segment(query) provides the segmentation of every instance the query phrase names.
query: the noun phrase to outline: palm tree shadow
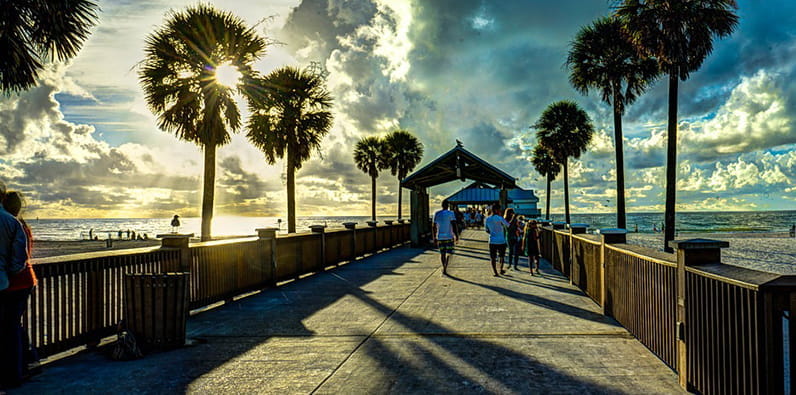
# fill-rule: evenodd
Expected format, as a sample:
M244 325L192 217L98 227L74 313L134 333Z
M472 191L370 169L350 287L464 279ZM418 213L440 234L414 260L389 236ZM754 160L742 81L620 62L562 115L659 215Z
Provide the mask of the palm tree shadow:
M421 336L406 339L405 335L394 338L380 332L370 338L361 348L371 359L379 364L381 373L391 379L389 392L402 393L508 392L529 393L553 389L566 392L576 388L590 392L609 392L607 388L585 381L554 368L525 354L519 353L505 346L481 338L458 335L453 329L442 326L429 319L411 315L392 309L365 294L357 294L358 298L378 310L389 314L389 318L406 329ZM372 373L372 367L366 365L358 372L345 373L334 380L348 381L351 377L346 376ZM373 385L383 385L374 376Z
M496 286L477 283L461 278L449 274L450 279L479 287L488 289L508 297L542 307L583 319L606 324L613 326L619 326L614 320L601 314L564 303L540 297L532 294L528 294Z

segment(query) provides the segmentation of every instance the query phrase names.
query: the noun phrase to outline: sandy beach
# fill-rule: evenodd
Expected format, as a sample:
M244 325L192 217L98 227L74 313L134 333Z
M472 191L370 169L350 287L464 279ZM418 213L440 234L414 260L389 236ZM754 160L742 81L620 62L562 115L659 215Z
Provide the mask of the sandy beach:
M721 240L729 242L730 247L722 250L722 259L723 263L746 267L754 269L784 274L796 274L796 239L789 237L788 233L776 232L769 233L686 233L678 234L676 238L678 240L697 238ZM628 233L628 243L661 250L663 245L663 233Z
M90 252L138 248L161 245L160 241L156 239L148 240L113 240L113 247L107 248L105 240L91 241L92 240L72 241L34 241L33 252L34 264L36 259L53 256L67 255Z

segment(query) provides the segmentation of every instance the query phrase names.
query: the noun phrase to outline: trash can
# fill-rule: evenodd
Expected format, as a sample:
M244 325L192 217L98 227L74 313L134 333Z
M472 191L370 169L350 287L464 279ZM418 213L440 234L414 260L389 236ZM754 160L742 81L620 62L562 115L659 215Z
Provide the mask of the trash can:
M125 274L124 283L124 300L125 322L128 330L133 333L139 345L145 349L166 349L184 346L186 338L186 323L188 308L188 289L189 273L131 273Z

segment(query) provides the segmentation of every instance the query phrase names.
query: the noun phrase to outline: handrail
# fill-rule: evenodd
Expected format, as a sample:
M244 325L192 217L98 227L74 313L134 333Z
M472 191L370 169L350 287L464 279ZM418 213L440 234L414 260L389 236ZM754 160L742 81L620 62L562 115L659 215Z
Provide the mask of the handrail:
M571 234L572 237L579 240L595 245L601 245L601 241L599 240L599 236L595 235L587 234Z
M607 244L605 248L612 250L652 262L658 264L666 266L677 267L676 258L673 254L655 250L647 247L620 243L614 244Z
M82 253L36 259L32 267L39 278L39 285L34 289L23 319L32 343L44 357L90 343L96 343L114 332L123 312L123 280L125 273L178 271L189 272L189 304L193 309L229 300L237 296L276 285L280 281L295 279L305 275L325 270L329 267L408 242L410 238L409 223L398 224L283 235L273 233L269 237L267 229L258 237L240 237L189 244L189 235L170 235L168 247L163 239L164 246Z
M790 319L796 315L796 276L780 275L721 263L720 249L727 244L701 241L683 244L677 255L625 243L623 233L604 234L599 246L592 235L574 234L569 230L542 227L542 254L551 264L602 306L605 314L612 316L647 347L680 375L680 382L686 390L703 393L782 393L787 380L793 381L795 362L790 361L791 370L785 371L784 337L790 345L790 355L796 355L796 322ZM783 330L783 320L789 320L788 331Z

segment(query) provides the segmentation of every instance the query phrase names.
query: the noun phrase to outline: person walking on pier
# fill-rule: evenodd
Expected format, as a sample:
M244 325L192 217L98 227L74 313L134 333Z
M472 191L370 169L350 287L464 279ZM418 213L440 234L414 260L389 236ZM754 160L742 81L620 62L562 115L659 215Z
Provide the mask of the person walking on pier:
M440 253L440 258L443 269L442 275L447 275L447 268L450 258L454 251L454 242L458 240L455 229L457 221L455 214L448 209L448 201L442 201L442 209L435 212L432 231L434 243L438 246Z
M489 247L491 264L494 276L499 276L496 265L498 255L500 259L500 275L505 273L503 267L506 250L506 232L509 228L509 224L501 215L501 206L495 202L492 207L492 215L486 218L485 223L485 229L489 236Z
M539 233L536 220L531 220L526 224L522 241L522 248L524 252L528 257L529 263L529 269L532 277L534 273L534 263L536 268L536 274L541 275L539 268L540 260L540 246Z
M513 266L516 271L519 261L521 238L521 229L519 223L519 216L516 215L513 208L507 208L505 219L509 224L506 234L508 262L507 269L509 269Z

